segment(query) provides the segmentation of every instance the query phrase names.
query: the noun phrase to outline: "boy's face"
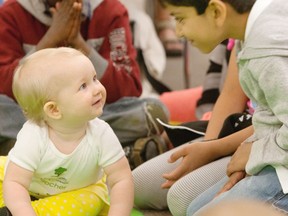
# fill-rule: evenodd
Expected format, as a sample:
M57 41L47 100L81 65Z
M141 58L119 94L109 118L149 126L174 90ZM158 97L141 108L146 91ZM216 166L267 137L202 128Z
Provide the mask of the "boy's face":
M67 71L63 73L62 83L62 87L59 88L58 97L57 95L56 100L59 110L61 111L62 117L68 121L68 123L71 123L79 121L85 121L93 119L101 115L103 111L103 109L106 99L106 91L104 87L97 79L95 70L92 64L89 59L83 56L78 56L75 58L73 58L72 62L67 63L63 69L61 69Z
M221 37L222 31L220 27L215 23L215 20L212 14L206 10L204 14L198 15L196 9L193 7L182 7L170 5L166 5L167 10L169 11L171 15L175 17L176 23L176 32L179 37L184 37L194 46L204 53L208 53L212 51L216 46L224 40L222 36Z

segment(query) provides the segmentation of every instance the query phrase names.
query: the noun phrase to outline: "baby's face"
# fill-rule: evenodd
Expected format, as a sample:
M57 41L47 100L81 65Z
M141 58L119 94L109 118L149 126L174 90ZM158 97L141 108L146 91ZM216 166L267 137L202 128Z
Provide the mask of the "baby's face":
M83 56L77 56L68 63L62 68L66 71L62 75L61 81L61 85L57 96L56 101L64 119L69 120L70 123L77 121L88 121L97 117L102 114L104 105L106 100L106 91L103 85L97 79L96 72L93 65L87 57Z

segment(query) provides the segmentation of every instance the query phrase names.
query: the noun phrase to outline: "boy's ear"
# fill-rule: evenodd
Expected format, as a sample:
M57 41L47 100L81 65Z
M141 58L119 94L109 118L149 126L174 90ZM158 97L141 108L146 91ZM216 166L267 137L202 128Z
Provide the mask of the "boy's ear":
M210 0L210 1L206 10L207 10L214 20L215 24L218 26L222 26L226 20L227 12L227 7L225 3L221 0Z
M43 109L45 113L49 118L56 119L60 119L62 116L61 112L58 107L56 103L57 102L51 101L50 101L46 103L45 104L43 108Z

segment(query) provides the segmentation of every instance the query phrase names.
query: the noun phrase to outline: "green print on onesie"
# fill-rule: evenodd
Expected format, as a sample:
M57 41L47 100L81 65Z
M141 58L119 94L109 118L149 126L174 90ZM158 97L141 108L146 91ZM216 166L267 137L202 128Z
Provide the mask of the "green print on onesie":
M62 167L60 167L54 170L56 171L54 172L57 177L58 177L66 171L67 171L67 169Z

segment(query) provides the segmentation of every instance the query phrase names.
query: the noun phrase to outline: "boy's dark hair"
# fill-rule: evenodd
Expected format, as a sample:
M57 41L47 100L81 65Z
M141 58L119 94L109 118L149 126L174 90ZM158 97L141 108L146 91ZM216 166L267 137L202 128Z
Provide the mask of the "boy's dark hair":
M205 11L207 7L210 0L160 0L160 1L162 5L169 4L175 6L180 6L195 7L196 10L199 15L203 14ZM221 0L231 5L239 14L242 14L250 11L256 0Z

